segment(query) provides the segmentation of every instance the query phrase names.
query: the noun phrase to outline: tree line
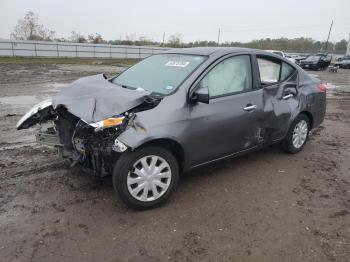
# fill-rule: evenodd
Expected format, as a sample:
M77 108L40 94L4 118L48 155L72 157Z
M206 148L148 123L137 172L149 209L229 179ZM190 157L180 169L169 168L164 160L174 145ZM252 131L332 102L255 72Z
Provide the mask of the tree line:
M30 11L25 16L23 19L19 19L11 35L11 39L22 40L51 41L85 43L123 45L146 45L181 48L192 47L218 46L218 43L214 41L201 40L185 43L182 38L181 34L177 33L169 36L166 42L160 42L154 41L145 36L137 37L133 34L128 36L124 39L114 40L104 40L100 33L90 34L86 36L76 31L72 31L70 36L67 38L57 38L54 31L47 28L43 25L39 23L39 16ZM295 39L281 38L273 39L267 38L255 40L246 43L240 42L224 42L219 44L219 46L234 47L243 47L259 49L264 49L281 50L291 52L303 52L334 51L340 53L345 52L347 45L347 40L343 39L334 43L329 41L327 50L325 50L326 42L324 41L317 41L311 38L300 37Z

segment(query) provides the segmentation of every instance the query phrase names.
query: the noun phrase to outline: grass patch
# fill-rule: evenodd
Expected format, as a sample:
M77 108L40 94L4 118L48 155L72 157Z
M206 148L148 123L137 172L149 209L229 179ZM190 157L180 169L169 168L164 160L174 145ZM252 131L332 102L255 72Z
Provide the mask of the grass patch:
M89 58L48 58L28 57L0 57L0 64L7 64L11 63L16 64L72 64L95 65L102 65L131 66L141 60L137 59L111 59Z

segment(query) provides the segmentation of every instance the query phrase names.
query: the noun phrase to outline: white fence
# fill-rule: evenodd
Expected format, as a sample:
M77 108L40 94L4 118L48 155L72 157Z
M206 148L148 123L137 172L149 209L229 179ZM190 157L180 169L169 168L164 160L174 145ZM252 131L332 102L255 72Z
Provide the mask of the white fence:
M160 53L163 51L168 50L168 48L140 46L125 46L117 45L95 44L60 42L36 41L1 40L0 41L0 56L9 56L16 57L14 56L27 57L48 57L81 58L126 58L141 59L156 53Z

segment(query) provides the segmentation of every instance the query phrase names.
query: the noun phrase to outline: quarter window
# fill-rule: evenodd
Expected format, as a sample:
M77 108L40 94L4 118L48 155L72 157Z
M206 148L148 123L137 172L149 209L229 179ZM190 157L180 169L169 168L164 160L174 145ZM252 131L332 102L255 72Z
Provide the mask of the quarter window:
M250 59L249 55L242 55L226 59L215 66L200 82L200 86L208 88L210 97L215 97L234 93L246 91L250 90L252 87L252 77Z

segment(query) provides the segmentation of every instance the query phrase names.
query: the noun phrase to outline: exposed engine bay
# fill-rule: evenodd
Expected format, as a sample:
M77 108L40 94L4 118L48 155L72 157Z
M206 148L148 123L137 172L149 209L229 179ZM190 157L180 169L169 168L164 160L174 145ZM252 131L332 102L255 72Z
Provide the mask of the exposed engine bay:
M86 96L91 80L102 81L100 74L96 80L97 76L89 77L88 82L79 80L75 82L83 82L84 88L80 85L76 86L72 85L51 99L42 102L32 108L17 124L17 129L25 129L37 124L41 125L47 123L48 127L41 127L39 131L36 135L37 142L46 145L56 147L60 156L67 160L67 163L72 167L78 164L85 170L102 177L111 174L114 166L120 154L126 151L129 148L117 139L120 134L129 128L134 128L137 130L144 131L144 127L137 121L137 112L148 110L158 105L162 97L153 96L148 93L131 90L127 90L113 84L106 91L106 82L108 81L103 75L103 88L95 85L90 87L95 102L91 111L84 101L90 102L92 96ZM98 96L96 89L104 96L110 91L116 91L113 96L109 95L109 99L104 99L104 104L98 108ZM116 111L105 110L105 108L115 110L116 103L121 111L131 105L135 106L124 112L120 113ZM74 96L71 92L79 92L80 87L84 89L84 96ZM113 106L109 106L108 102L112 102L114 99ZM123 100L123 96L128 96L128 99ZM131 93L135 98L129 99ZM82 104L79 108L78 102ZM87 115L90 111L92 115Z

